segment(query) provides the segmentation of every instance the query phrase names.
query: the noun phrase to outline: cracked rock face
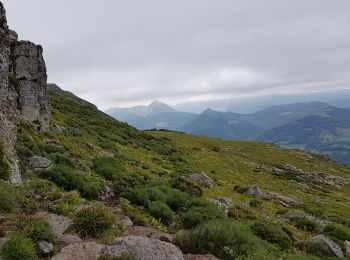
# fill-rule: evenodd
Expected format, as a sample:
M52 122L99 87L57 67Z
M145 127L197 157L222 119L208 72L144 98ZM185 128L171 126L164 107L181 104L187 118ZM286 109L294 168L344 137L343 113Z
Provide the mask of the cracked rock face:
M18 95L16 91L9 82L9 70L11 62L10 57L10 35L6 18L6 12L1 1L0 3L0 140L4 155L3 160L9 165L10 175L10 182L14 185L21 185L21 181L20 172L18 164L18 159L15 151L15 147L17 132L18 115L17 102Z
M38 130L45 131L49 129L49 121L51 117L51 110L46 88L47 75L46 74L46 68L42 53L43 53L42 47L26 41L18 41L17 33L8 28L5 8L0 1L0 145L2 148L4 156L3 161L9 165L10 177L9 181L13 185L17 186L21 185L21 178L18 159L15 149L15 145L17 138L17 125L23 120L36 125Z

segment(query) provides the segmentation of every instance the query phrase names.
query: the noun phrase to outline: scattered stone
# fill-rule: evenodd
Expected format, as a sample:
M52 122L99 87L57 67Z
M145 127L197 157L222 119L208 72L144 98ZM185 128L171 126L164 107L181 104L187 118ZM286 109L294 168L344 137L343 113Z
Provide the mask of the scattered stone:
M66 130L65 127L60 126L60 125L55 124L51 126L50 129L52 132L58 133L62 133Z
M229 210L233 203L229 198L223 197L221 197L217 199L209 198L207 198L207 200L214 204L221 210L225 213L227 214Z
M131 219L127 216L123 215L119 215L121 216L118 216L119 223L120 221L124 226L129 227L135 226L134 225L134 224Z
M193 180L201 183L206 187L211 189L216 185L214 181L207 175L204 173L192 173L188 175L189 178Z
M314 237L313 241L321 243L328 247L333 253L336 257L343 258L344 256L344 255L340 247L334 242L325 236L323 235L319 235L315 237Z
M184 257L182 253L179 248L172 244L162 241L155 239L139 236L128 236L117 239L115 243L111 246L108 246L103 249L103 253L110 256L115 257L121 256L123 254L127 254L132 256L137 259L148 260L184 260Z
M170 243L174 243L175 242L175 238L173 235L166 233L160 231L153 228L146 227L140 226L135 226L128 228L128 232L129 236L140 236L154 239L158 239L158 240Z
M345 246L346 257L349 258L350 258L350 242L349 241L345 241L344 247Z
M270 200L275 199L279 201L282 205L286 207L298 205L302 203L302 201L297 197L293 195L287 196L282 195L278 193L272 192L263 192L260 188L259 184L255 184L255 185L250 187L247 191L246 193L256 198L257 198L265 200Z
M44 254L48 254L52 252L53 248L53 244L46 241L40 241L38 244L40 251Z
M71 134L75 137L82 137L82 134L80 130L78 129L73 129L71 132Z
M57 242L63 245L63 246L67 246L73 244L82 242L82 239L77 236L69 234L64 234L62 235L57 238Z
M190 254L185 254L184 257L185 260L219 260L219 259L212 255L206 255Z
M29 166L32 170L37 171L39 171L47 169L51 166L52 162L52 161L46 158L37 156L33 156L33 157L29 159Z
M101 255L102 250L106 246L92 242L84 242L82 243L78 243L72 244L63 248L60 253L56 255L51 258L53 260L97 260Z
M288 219L292 219L305 218L316 223L319 227L321 232L329 223L326 221L315 217L301 210L295 209L292 210L288 211L285 215Z
M39 212L41 213L37 213L38 216L43 217L46 219L53 230L56 236L60 236L72 225L72 221L71 219L67 217L49 213L43 212Z

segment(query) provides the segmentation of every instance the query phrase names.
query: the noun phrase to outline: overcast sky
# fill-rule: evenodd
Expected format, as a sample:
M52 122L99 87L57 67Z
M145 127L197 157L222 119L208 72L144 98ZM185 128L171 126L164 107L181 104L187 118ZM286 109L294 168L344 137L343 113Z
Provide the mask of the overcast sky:
M8 25L19 33L21 39L30 40L42 45L48 69L49 82L54 82L66 89L96 104L103 110L111 106L126 106L146 103L156 99L174 104L185 101L204 100L276 93L288 93L330 90L350 87L350 0L171 0L2 0L7 10Z

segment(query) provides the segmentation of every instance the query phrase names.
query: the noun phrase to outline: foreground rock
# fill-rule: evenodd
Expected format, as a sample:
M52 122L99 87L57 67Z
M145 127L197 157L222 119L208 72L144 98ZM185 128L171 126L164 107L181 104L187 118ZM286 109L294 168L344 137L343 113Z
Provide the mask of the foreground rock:
M32 170L37 171L45 170L49 168L51 166L52 162L52 161L46 158L38 156L33 156L29 161L29 166Z
M206 187L211 189L216 185L214 181L207 175L204 173L192 173L188 175L189 178L204 185Z
M325 236L323 235L319 235L312 239L316 242L318 242L323 244L331 250L336 257L343 258L344 256L344 255L340 247L334 242Z
M156 239L167 242L172 243L176 242L175 241L175 237L173 235L166 233L160 231L153 228L146 227L142 226L134 226L128 228L128 234L131 236L141 236L149 238Z
M41 213L37 213L37 216L43 217L43 218L47 219L48 222L57 237L62 235L72 224L72 220L71 219L67 217L49 213L43 212L39 212Z
M73 244L82 242L82 239L77 236L69 234L64 234L62 235L58 237L57 237L56 241L60 244L64 246L67 246Z
M53 260L97 260L101 255L102 250L106 246L92 242L86 242L84 243L76 243L63 248L59 254L51 258Z
M46 254L48 254L52 252L53 248L53 244L46 241L40 241L38 244L39 248L41 253Z
M345 246L346 257L349 258L350 258L350 242L349 241L345 241L344 247Z
M184 257L181 251L175 245L155 239L138 236L128 236L117 239L113 246L108 246L103 249L103 253L109 256L116 257L126 254L132 256L136 259L149 260L183 260Z
M282 205L287 207L292 206L300 205L302 202L298 197L292 195L288 196L285 196L278 193L272 192L263 192L260 188L259 184L255 184L257 185L252 186L248 189L246 193L256 198L257 198L265 200L270 200L274 199L280 202Z
M198 255L190 254L186 254L185 256L184 254L184 259L187 260L220 260L214 256L210 255Z

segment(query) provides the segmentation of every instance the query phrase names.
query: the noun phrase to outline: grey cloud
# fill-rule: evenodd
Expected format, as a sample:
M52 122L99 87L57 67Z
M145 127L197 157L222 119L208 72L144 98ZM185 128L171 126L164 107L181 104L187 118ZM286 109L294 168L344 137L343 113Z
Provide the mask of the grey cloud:
M174 103L191 100L276 93L308 92L320 89L325 90L349 87L350 77L350 35L348 31L350 24L350 2L346 0L331 1L327 0L192 0L130 0L126 1L118 0L62 0L58 1L38 0L3 0L8 12L9 25L18 32L23 39L30 39L43 45L48 68L49 80L95 103L102 108L148 102L154 99L168 100Z

